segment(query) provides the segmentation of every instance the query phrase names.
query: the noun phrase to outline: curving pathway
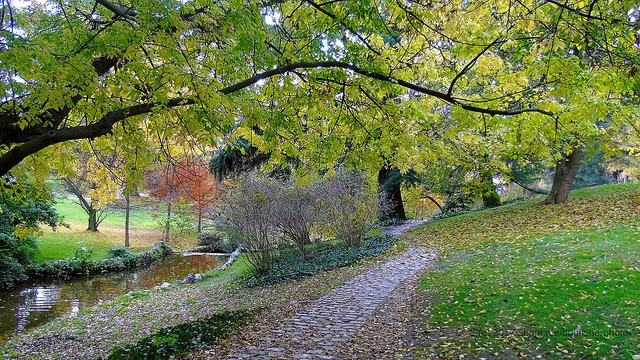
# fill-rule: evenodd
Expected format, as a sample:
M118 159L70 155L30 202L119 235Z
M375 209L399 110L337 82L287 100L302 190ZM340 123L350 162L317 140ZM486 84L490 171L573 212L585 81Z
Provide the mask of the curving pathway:
M411 248L406 253L371 268L366 272L356 277L347 283L334 289L282 323L267 336L263 337L247 347L230 355L227 359L337 359L336 353L339 347L354 336L363 326L365 322L388 297L397 286L404 281L413 277L433 262L435 254L426 252L423 248ZM420 221L386 229L389 234L397 235L411 227L421 225Z

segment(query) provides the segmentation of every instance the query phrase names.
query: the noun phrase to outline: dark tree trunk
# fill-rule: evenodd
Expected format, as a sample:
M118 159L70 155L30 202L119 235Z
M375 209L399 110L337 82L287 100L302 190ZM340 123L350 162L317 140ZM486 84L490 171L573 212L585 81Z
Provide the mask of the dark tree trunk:
M130 238L129 234L130 220L130 194L126 194L125 197L125 248L129 248L130 246Z
M563 154L563 157L557 163L551 190L545 202L547 204L558 204L565 203L568 199L569 193L579 168L580 163L583 157L583 151L579 148L575 148L570 154Z
M384 202L380 209L380 220L394 219L392 218L406 220L406 216L401 195L401 186L402 178L398 168L390 168L384 167L379 170L378 179L378 184L382 193L382 197L388 202L388 207L384 206Z
M83 193L74 181L69 178L62 178L68 189L77 197L78 203L88 216L88 225L87 230L97 232L99 223L98 218L98 214L99 210L93 207L93 203L85 198Z
M203 214L202 209L198 209L198 225L197 232L199 235L202 231L202 218Z
M484 207L494 207L500 205L500 197L496 190L495 186L493 182L493 174L489 171L485 170L481 171L482 191L482 198Z
M88 214L88 226L87 230L97 232L98 230L98 215L97 217L98 212L96 209L90 208L89 207Z

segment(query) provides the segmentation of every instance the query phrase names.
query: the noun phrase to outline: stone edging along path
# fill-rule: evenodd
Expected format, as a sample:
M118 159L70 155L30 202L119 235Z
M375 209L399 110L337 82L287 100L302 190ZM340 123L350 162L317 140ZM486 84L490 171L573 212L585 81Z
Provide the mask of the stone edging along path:
M282 323L268 335L261 338L249 346L230 355L227 359L337 359L336 352L339 346L351 338L362 328L366 321L400 283L412 277L433 262L435 254L426 252L423 248L411 248L405 253L395 258L373 267L345 284L334 289L312 303L304 309ZM395 235L421 223L413 223L390 228L386 232Z

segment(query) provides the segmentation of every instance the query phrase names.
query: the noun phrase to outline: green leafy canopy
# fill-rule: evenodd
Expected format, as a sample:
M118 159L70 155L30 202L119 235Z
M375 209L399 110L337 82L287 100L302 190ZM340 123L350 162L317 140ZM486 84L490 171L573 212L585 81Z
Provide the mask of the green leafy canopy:
M457 143L491 153L537 153L550 161L571 146L606 140L636 126L637 9L635 2L606 0L572 4L553 1L493 1L408 2L400 0L379 2L347 0L318 3L311 0L260 1L142 0L120 2L79 0L56 1L21 9L5 0L12 12L4 11L1 24L0 81L0 174L34 165L25 159L35 154L34 162L60 150L55 145L66 141L106 136L126 148L125 155L135 157L153 138L169 138L174 142L212 147L241 135L278 162L297 157L306 166L319 168L347 157L362 164L396 163L403 172L442 157L457 156L449 149ZM36 163L47 168L47 161Z

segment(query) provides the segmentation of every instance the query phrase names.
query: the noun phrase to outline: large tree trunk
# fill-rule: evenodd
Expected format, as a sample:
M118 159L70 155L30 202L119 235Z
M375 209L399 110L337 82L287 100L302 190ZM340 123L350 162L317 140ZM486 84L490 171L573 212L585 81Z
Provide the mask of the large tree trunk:
M398 169L384 167L379 170L378 179L378 184L382 193L383 200L380 210L380 220L397 219L406 220L406 216L401 195L401 184L402 180ZM388 206L385 206L384 202L388 202Z
M481 170L482 192L482 198L484 207L494 207L500 205L500 197L496 190L495 186L493 182L493 175L491 171Z
M126 194L125 197L125 248L129 248L130 246L130 237L129 233L130 221L130 194Z
M574 180L578 171L580 163L583 157L583 152L581 148L575 148L570 154L563 154L563 157L557 163L551 190L545 202L547 204L559 204L567 201Z
M91 207L87 212L88 212L88 226L87 230L97 232L98 230L98 222L97 217L98 211L95 209Z

